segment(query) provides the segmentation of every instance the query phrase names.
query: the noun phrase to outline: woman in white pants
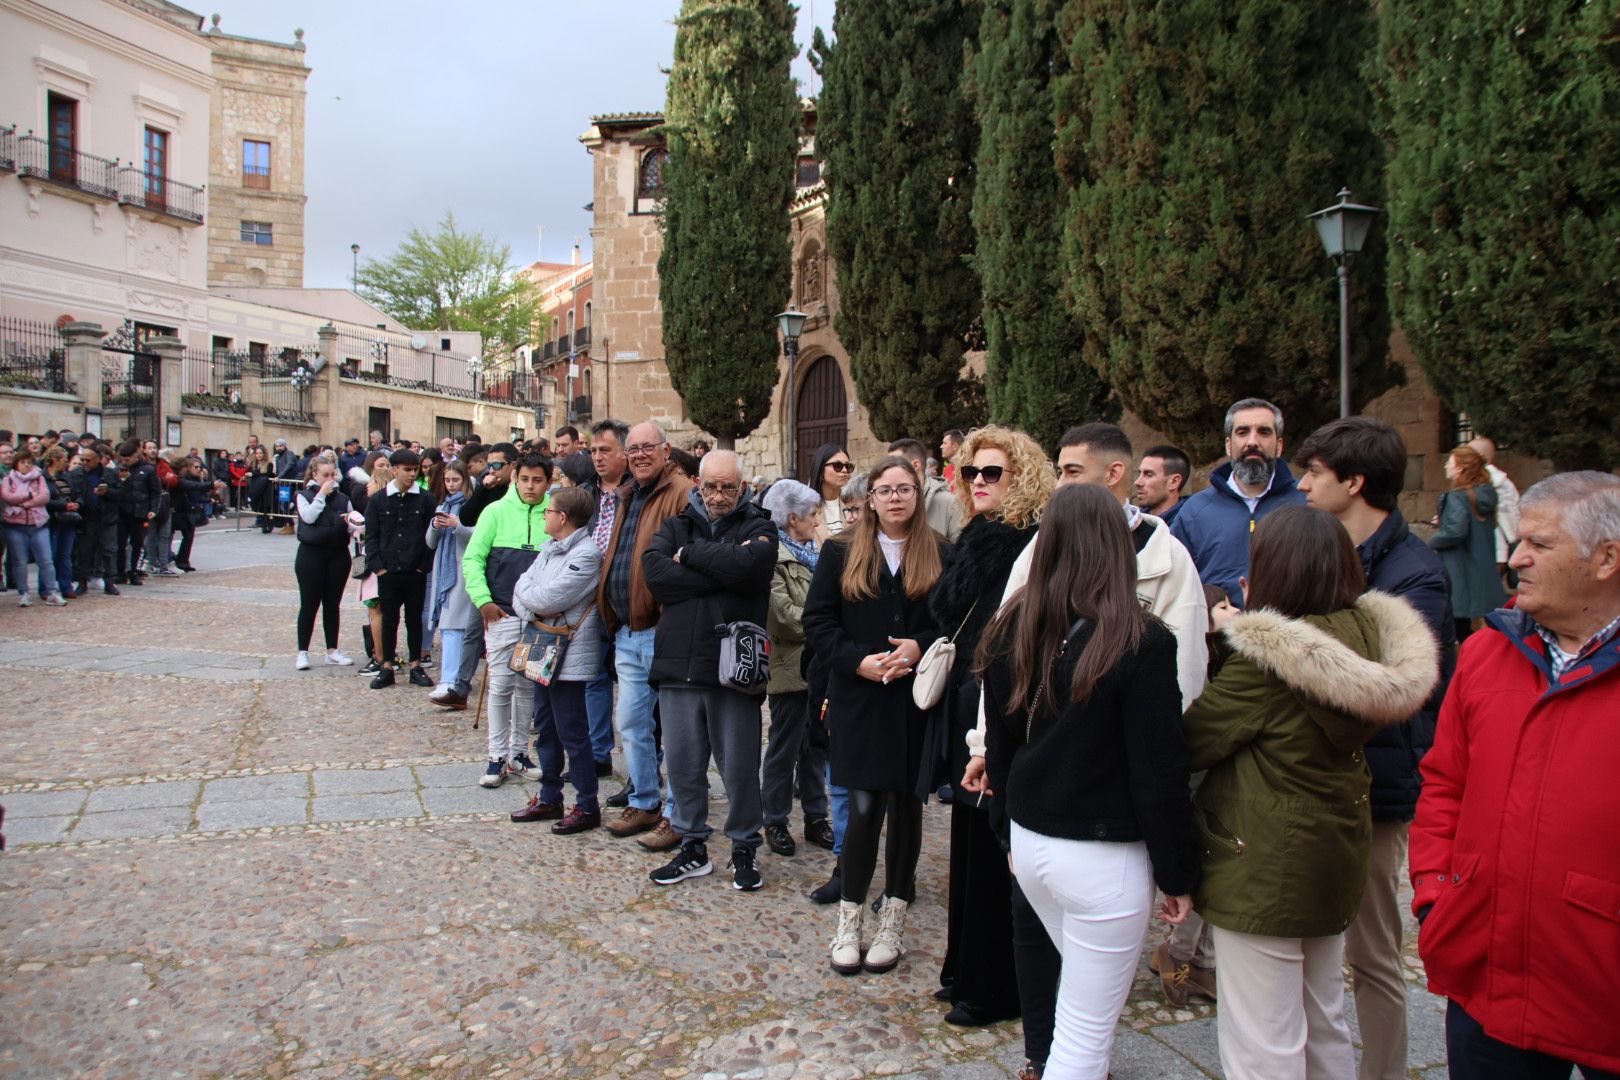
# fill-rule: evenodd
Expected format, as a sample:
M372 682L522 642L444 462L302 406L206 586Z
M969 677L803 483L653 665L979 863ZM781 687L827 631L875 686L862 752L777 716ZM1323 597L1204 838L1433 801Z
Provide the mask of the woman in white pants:
M1231 653L1185 717L1192 768L1209 770L1195 797L1195 821L1204 855L1198 909L1212 929L1217 954L1218 1030L1222 1067L1229 1080L1346 1080L1356 1072L1344 1007L1343 940L1365 891L1371 839L1370 778L1361 749L1379 725L1406 720L1424 703L1438 676L1437 646L1425 623L1404 599L1365 590L1362 564L1343 525L1323 510L1293 505L1263 518L1252 537L1246 613L1215 609Z
M1010 867L1063 959L1052 1046L1043 1076L1048 1080L1104 1080L1116 1026L1141 956L1156 885L1167 895L1161 912L1172 924L1185 920L1200 873L1188 797L1189 775L1172 633L1138 604L1135 550L1118 503L1099 485L1060 486L1044 513L1027 585L1006 602L982 638L978 657L986 713L986 763L995 825L1010 842Z

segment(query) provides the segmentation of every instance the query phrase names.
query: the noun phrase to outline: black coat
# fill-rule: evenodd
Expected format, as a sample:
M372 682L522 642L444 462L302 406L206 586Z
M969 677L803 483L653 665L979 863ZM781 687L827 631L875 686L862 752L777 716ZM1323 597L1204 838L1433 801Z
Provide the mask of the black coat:
M144 521L148 513L157 514L161 508L162 488L153 465L142 460L138 460L128 468L128 476L121 482L116 494L120 514L125 517Z
M406 494L389 496L385 487L369 499L365 513L365 556L367 569L374 574L385 569L390 573L426 573L432 568L433 552L426 542L427 527L436 509L432 497L413 485Z
M717 687L721 637L716 627L741 619L765 626L777 550L777 530L768 513L745 501L717 523L711 523L695 490L690 498L699 502L663 522L642 556L646 586L663 609L655 632L653 660L649 672L650 684ZM672 557L680 551L678 564Z
M831 743L829 759L832 782L851 789L917 794L920 781L932 779L919 773L929 718L913 704L910 676L883 685L858 675L859 663L868 655L892 650L888 637L915 639L924 650L940 633L928 609L927 598L907 598L902 581L881 565L878 596L853 602L842 597L841 580L849 545L837 538L823 545L802 616L807 641L827 674L827 720ZM936 537L943 561L949 555L944 541Z
M929 596L929 610L941 636L954 636L957 651L944 701L945 735L939 780L952 784L959 802L976 803L979 798L955 787L967 765L966 733L976 727L980 689L973 672L974 654L983 631L997 611L1013 564L1035 534L1034 525L1021 529L976 514L958 536L942 575Z
M212 500L213 484L211 480L198 479L188 475L180 475L174 507L176 529L194 528L207 522L207 508Z
M1357 550L1366 573L1368 587L1408 600L1423 618L1440 646L1440 680L1425 705L1406 722L1381 727L1363 749L1371 775L1371 808L1373 821L1412 821L1421 788L1420 761L1433 744L1438 715L1456 661L1456 639L1448 576L1435 550L1412 534L1403 516L1396 510Z

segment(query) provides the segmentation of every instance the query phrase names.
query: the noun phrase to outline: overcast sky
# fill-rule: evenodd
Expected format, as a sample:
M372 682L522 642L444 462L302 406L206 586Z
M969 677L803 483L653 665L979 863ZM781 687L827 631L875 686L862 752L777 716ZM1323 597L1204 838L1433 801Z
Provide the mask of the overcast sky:
M578 140L594 114L662 109L678 0L602 0L446 5L418 0L211 0L179 1L206 16L218 11L225 33L290 42L295 27L303 27L308 52L306 286L347 286L351 268L350 244L361 244L361 259L390 255L412 224L430 229L449 209L460 224L510 244L514 264L566 260L576 240L589 258L591 160ZM830 29L834 0L799 0L801 52L793 66L803 94L812 74L803 54L815 23Z

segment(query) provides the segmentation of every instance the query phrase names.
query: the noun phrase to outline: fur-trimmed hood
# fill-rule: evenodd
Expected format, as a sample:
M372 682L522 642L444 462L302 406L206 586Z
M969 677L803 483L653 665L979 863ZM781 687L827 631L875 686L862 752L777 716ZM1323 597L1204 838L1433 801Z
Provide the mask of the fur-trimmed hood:
M982 608L991 617L999 605L1001 591L1013 564L1035 534L1034 525L1022 529L980 515L970 519L949 551L945 566L929 597L930 612L946 636L952 634L972 610L976 616Z
M1402 598L1370 590L1352 607L1327 616L1288 618L1268 608L1247 612L1235 618L1223 633L1234 650L1323 708L1313 709L1313 716L1335 742L1359 748L1366 739L1366 724L1382 725L1404 721L1422 706L1439 678L1438 648L1431 632L1417 611Z

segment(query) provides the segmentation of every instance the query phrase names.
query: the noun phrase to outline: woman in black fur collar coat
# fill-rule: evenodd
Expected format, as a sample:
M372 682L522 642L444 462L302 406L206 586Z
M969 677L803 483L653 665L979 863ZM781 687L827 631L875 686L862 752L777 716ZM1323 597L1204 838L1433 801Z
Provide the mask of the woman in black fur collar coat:
M971 433L957 454L955 490L967 522L930 597L930 611L942 635L954 634L957 651L943 705L946 720L944 755L937 764L945 781L962 775L967 762L965 734L976 726L980 690L972 671L972 660L982 631L996 613L1013 563L1035 534L1037 520L1055 487L1051 461L1031 437L1001 427L987 427ZM940 978L943 987L937 996L953 1003L946 1021L961 1025L987 1024L1020 1015L1013 955L1009 876L1006 858L989 824L989 803L955 787L952 811L947 951Z

